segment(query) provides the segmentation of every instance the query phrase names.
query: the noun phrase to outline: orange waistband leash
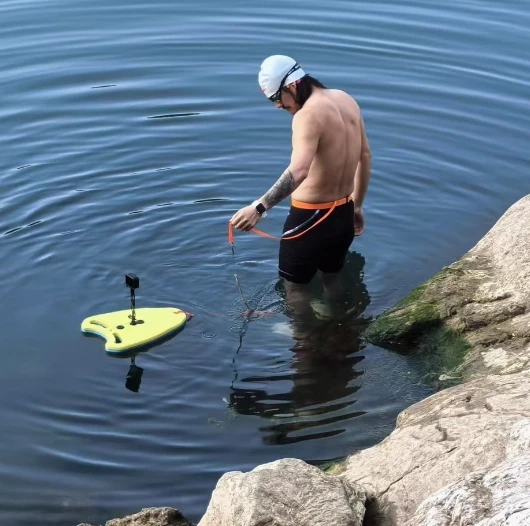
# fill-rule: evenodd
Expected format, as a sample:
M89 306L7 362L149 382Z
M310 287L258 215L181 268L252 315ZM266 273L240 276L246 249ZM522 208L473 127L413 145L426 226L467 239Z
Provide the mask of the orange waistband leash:
M321 203L308 203L297 200L293 198L291 200L292 207L310 210L327 209L342 205L347 203L352 200L351 194L350 196L333 201L329 202Z
M282 237L278 238L260 230L254 228L250 231L262 237L274 240L291 240L300 237L304 235L323 221L333 212L336 207L347 203L353 199L349 196L335 201L324 203L306 203L292 199L292 206L305 209L312 210L328 209L325 215L305 230L300 233L287 237ZM228 240L232 247L232 251L234 251L234 234L232 225L229 221L228 226Z

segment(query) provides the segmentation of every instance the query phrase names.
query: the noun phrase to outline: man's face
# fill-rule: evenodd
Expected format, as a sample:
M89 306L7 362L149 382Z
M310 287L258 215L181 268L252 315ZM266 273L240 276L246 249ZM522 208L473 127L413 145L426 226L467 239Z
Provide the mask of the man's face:
M276 108L283 109L294 115L299 109L299 107L295 100L296 92L296 87L294 83L281 90L281 95L280 99L275 102Z

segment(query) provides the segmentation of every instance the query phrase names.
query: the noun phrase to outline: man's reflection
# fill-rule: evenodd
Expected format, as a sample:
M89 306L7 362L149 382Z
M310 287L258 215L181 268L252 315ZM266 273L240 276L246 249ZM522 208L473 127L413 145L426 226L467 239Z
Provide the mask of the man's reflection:
M288 324L294 343L289 350L294 354L284 362L285 369L279 374L265 376L260 374L240 379L231 387L230 400L231 406L238 414L256 415L275 421L262 429L266 435L263 440L271 444L283 444L335 435L343 432L344 428L336 423L358 416L363 413L353 411L354 395L360 386L354 380L363 374L356 366L363 359L358 353L362 347L360 336L366 323L362 316L371 301L363 281L364 257L355 252L351 252L339 277L340 285L334 298L324 298L321 291L312 291L313 312L308 318L307 311L299 312L287 308ZM281 284L277 293L284 296ZM261 387L266 382L266 388Z

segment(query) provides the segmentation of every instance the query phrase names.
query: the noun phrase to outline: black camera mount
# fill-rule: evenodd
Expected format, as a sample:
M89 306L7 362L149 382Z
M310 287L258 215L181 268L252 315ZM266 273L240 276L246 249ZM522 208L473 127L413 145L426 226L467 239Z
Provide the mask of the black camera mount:
M132 273L130 273L125 275L125 285L130 289L131 301L131 315L128 317L131 318L131 325L137 325L135 310L135 290L139 288L139 277Z

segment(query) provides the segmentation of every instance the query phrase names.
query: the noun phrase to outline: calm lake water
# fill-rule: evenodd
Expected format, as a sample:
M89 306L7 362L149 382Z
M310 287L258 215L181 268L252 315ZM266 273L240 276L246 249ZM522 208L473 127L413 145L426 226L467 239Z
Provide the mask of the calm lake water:
M0 525L70 526L85 521L97 523L150 506L175 506L196 522L202 516L218 478L228 470L246 470L277 458L296 457L318 465L376 443L389 434L400 410L433 391L422 378L421 362L364 344L359 336L362 323L391 306L414 287L470 249L512 203L529 192L530 66L528 4L522 0L446 2L438 6L428 2L268 1L198 1L5 0L0 5L0 146L0 201L2 360L0 371ZM277 243L248 234L237 235L235 262L227 241L227 221L234 212L266 191L288 164L290 152L290 115L274 109L261 95L256 76L262 59L273 53L289 53L324 84L349 91L362 106L374 157L372 181L365 206L367 233L355 241L343 277L355 315L343 324L329 322L321 328L322 350L310 355L298 351L291 337L273 328L288 323L277 282ZM79 323L88 315L129 308L123 274L134 271L140 278L136 307L175 305L196 314L181 334L135 359L144 370L139 393L124 387L130 360L107 357L102 340L82 336ZM278 235L287 211L287 202L271 212L259 228ZM237 272L245 298L268 315L246 318L233 273Z

